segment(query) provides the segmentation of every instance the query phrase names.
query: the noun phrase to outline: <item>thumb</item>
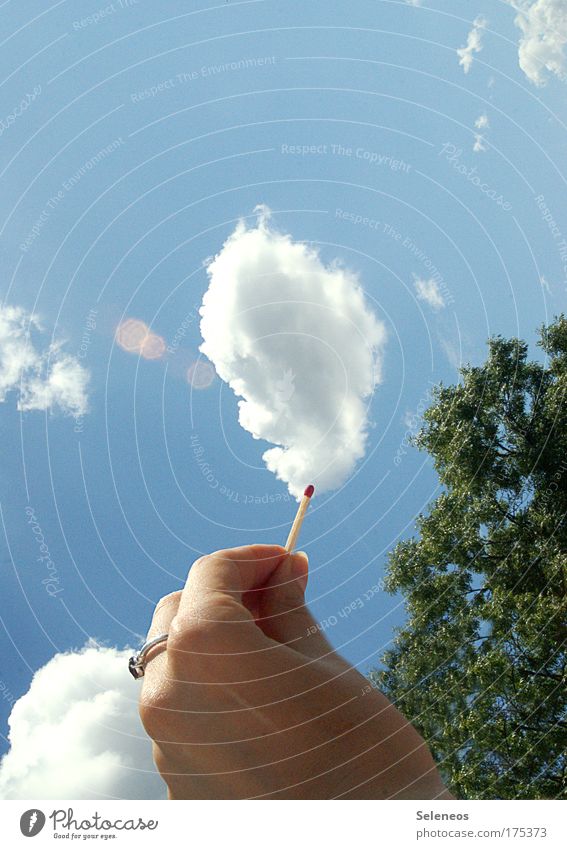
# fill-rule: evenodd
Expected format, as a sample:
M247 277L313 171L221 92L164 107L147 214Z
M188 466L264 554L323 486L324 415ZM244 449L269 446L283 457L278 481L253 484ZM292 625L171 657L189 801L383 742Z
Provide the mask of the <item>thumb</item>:
M311 657L322 658L333 651L305 604L304 594L308 576L308 558L305 552L297 552L287 556L273 573L263 589L260 602L257 624L268 637L286 645L304 655Z

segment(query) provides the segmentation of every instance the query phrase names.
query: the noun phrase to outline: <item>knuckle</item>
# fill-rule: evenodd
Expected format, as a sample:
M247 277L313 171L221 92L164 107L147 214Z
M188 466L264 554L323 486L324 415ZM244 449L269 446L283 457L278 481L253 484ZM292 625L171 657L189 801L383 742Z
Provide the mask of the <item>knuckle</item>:
M189 581L193 582L195 581L199 582L202 580L202 576L206 574L208 568L209 568L211 559L213 558L213 554L204 554L197 558L191 565L188 572L189 577Z
M151 688L151 689L144 687L139 698L138 709L142 724L149 736L153 739L159 739L167 726L168 720L168 714L173 708L173 700L172 695L167 687Z
M215 553L208 553L200 556L193 562L191 566L191 570L196 569L198 570L205 566L209 560L215 557Z
M168 640L168 652L171 651L174 655L185 652L188 657L192 653L200 653L215 640L218 629L218 623L203 618L195 619L189 622L175 618L171 621Z
M157 603L154 612L154 616L164 608L174 604L178 603L182 595L182 591L178 590L168 594L160 598Z

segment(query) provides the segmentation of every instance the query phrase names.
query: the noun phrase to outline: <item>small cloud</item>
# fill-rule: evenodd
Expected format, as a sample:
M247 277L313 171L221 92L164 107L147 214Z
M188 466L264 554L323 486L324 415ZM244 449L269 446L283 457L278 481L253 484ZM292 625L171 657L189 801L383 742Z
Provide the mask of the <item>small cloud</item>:
M483 152L487 150L488 146L484 137L480 134L475 134L475 139L473 147L473 152Z
M567 80L567 63L564 49L567 42L567 3L563 0L506 0L518 13L513 22L523 32L519 44L518 58L520 67L531 82L538 86L543 86L547 82L545 72L553 73L563 81Z
M404 415L402 420L404 425L408 431L414 433L418 430L420 419L419 415L414 411L407 411Z
M457 370L462 366L462 357L461 352L451 340L445 337L440 337L440 344L450 364Z
M486 141L484 136L480 133L475 133L473 149L474 153L483 152L488 149L488 144ZM483 112L476 120L474 124L475 128L481 130L489 128L489 120L487 115Z
M540 280L540 284L545 291L550 294L551 294L551 288L549 283L546 278L542 275L541 274Z
M85 414L87 410L86 385L87 381L87 374L76 358L68 355L63 356L58 354L50 367L45 369L45 374L38 374L29 377L22 382L19 405L19 409L23 411L34 410L46 410L58 406L67 413L81 416Z
M414 286L418 300L424 301L433 309L437 311L445 307L446 305L438 283L434 278L424 279L414 274Z
M422 1L423 0L405 0L406 4L413 6L420 6Z
M6 306L0 308L0 402L4 402L11 391L17 394L17 409L21 411L46 411L58 407L68 415L83 416L88 410L87 388L89 376L87 371L79 362L77 358L63 352L61 342L52 342L42 350L38 350L32 338L32 330L36 336L41 334L42 328L38 318L19 307Z
M459 57L459 65L463 67L464 72L468 73L473 63L473 54L481 52L482 48L482 33L488 23L486 19L479 15L473 22L473 27L468 34L466 47L458 48L456 52Z

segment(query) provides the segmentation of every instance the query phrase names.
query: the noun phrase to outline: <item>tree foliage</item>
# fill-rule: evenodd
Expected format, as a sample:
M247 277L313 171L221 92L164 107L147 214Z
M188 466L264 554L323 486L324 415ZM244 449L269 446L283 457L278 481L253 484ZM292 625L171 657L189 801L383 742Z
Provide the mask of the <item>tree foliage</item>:
M389 556L386 590L405 594L408 619L383 658L384 669L370 676L415 724L427 740L454 794L461 798L564 798L566 794L566 718L567 458L567 319L563 315L541 331L539 344L547 356L542 363L528 360L527 344L517 339L491 338L486 364L462 369L458 386L438 386L415 443L433 457L443 492L416 522L420 537L401 542Z

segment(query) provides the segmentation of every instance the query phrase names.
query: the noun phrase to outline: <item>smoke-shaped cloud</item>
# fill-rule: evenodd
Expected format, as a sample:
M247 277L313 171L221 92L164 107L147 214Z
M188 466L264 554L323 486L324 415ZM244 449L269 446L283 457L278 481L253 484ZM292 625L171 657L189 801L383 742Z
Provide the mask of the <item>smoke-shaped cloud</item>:
M267 468L288 485L290 493L299 498L308 483L315 483L319 491L333 489L343 484L365 452L368 426L367 402L380 378L385 329L369 307L356 274L335 261L326 267L317 251L274 229L267 207L257 207L258 222L250 228L241 220L218 254L207 265L210 284L200 308L203 343L200 349L212 362L219 376L243 399L239 403L239 423L257 439L263 439L275 445L262 455Z
M437 311L444 308L446 305L439 283L435 278L422 278L414 274L414 286L418 300L426 302L433 310Z
M128 672L127 660L131 652L88 644L82 651L57 654L34 675L29 691L15 703L10 716L9 751L0 762L0 799L93 799L112 798L135 799L161 799L166 797L166 787L156 770L151 754L151 743L141 724L137 707L138 689Z
M473 63L474 59L474 54L481 52L483 48L482 41L483 31L487 25L487 20L480 15L473 21L473 27L468 33L466 46L460 48L456 51L459 58L459 65L463 67L464 72L468 74Z

